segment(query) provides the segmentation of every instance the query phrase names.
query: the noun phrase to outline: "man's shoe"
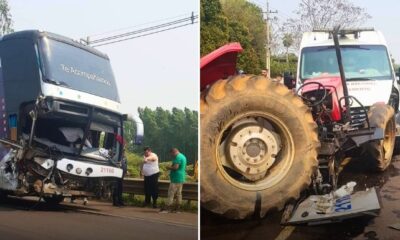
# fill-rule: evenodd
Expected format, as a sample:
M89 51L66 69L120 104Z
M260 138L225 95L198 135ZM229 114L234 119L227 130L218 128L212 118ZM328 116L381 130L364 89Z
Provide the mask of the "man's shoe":
M177 209L173 209L172 211L171 209L171 213L180 213L182 212Z
M170 211L166 208L164 207L160 209L159 213L170 213Z

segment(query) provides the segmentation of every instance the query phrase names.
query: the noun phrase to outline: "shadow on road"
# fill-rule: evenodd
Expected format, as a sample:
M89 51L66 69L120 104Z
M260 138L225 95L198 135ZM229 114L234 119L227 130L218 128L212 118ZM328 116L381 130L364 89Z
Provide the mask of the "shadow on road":
M232 240L253 239L275 239L281 232L285 228L280 223L282 212L270 212L264 219L256 220L251 219L247 220L229 220L212 213L202 208L200 217L201 227L201 239L228 239ZM315 226L298 225L288 239L316 240L319 239L352 239L357 237L369 240L382 238L374 231L366 230L367 226L371 225L375 225L376 218L369 216L365 216L346 220L342 222L338 223ZM355 159L348 164L340 175L338 184L340 186L350 181L355 181L357 184L355 188L356 191L363 190L373 187L377 189L378 195L386 201L395 201L400 200L394 194L400 192L400 183L391 187L398 188L392 191L382 188L386 183L392 179L400 178L400 156L394 156L392 163L384 173L372 173L365 169L361 159ZM397 215L400 220L400 210L393 209L392 212ZM381 216L382 219L387 216Z
M88 209L85 205L85 207L77 205L72 206L68 206L63 204L55 205L49 204L43 201L42 199L39 203L39 197L22 197L24 198L18 197L10 196L1 200L0 205L0 212L3 211L24 210L27 211L38 211L55 212L59 212L76 211L82 209Z

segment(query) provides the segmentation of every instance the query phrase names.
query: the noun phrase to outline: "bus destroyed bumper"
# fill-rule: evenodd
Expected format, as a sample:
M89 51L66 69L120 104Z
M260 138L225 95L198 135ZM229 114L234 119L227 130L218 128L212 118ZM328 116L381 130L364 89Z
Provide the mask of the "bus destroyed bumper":
M54 168L54 164L56 164L55 168L60 171L73 178L79 177L84 178L109 178L107 177L116 178L122 178L122 169L115 167L84 162L63 158L56 162L51 159L35 157L34 160L40 166L47 170ZM34 182L33 187L36 193L40 194L49 195L77 196L83 196L87 197L96 195L92 192L81 190L71 189L67 187L57 185L52 182L45 182L44 185L42 180L39 179Z
M57 161L57 169L69 174L77 176L86 177L111 177L122 178L123 172L121 168L84 162L80 161L73 160L65 158L61 158L63 159ZM35 157L35 162L42 166L43 168L48 169L52 168L54 165L54 160L50 159L40 158Z

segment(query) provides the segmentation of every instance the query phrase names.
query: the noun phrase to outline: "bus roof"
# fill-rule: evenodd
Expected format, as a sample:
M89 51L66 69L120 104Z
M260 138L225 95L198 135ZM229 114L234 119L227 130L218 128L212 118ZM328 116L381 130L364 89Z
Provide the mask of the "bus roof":
M83 44L70 38L57 34L49 32L38 30L23 30L25 31L20 31L12 33L5 35L1 38L1 41L5 41L15 39L22 39L20 38L31 39L33 42L42 37L46 37L77 47L90 52L103 58L109 59L107 55L92 47Z

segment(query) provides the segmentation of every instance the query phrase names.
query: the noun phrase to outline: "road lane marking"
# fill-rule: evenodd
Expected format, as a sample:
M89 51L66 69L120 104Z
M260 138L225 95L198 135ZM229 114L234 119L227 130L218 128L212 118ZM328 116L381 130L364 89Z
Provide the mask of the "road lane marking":
M159 219L151 218L133 217L120 215L112 214L101 212L93 211L89 210L77 209L76 212L78 212L90 214L105 216L121 218L133 220L137 220L146 221L150 222L157 223L174 226L178 227L182 227L187 228L197 229L199 227L196 225L183 223L163 220Z
M285 240L289 238L292 233L295 229L295 226L286 226L279 234L275 239L276 240Z

